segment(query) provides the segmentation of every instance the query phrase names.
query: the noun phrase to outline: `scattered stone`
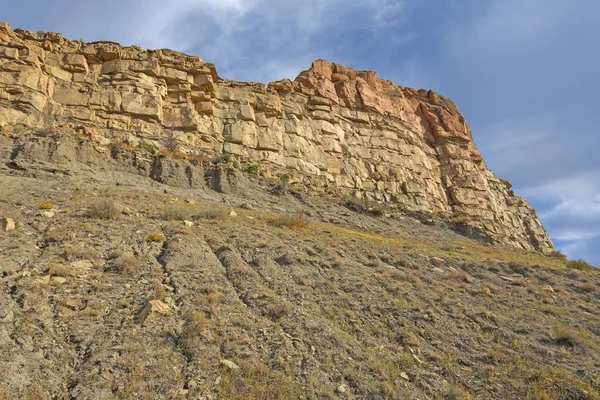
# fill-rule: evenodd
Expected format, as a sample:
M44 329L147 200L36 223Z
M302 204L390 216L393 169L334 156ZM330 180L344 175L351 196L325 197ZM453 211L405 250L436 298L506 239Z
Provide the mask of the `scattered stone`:
M544 285L542 288L542 290L548 292L553 293L555 292L551 285Z
M185 201L187 204L194 205L198 203L194 200L192 199L187 199Z
M190 390L194 390L198 387L198 383L194 380L193 379L188 382L187 387Z
M253 209L252 205L245 203L241 205L240 208L248 210L252 210Z
M194 222L188 220L184 220L184 225L188 227L193 227L194 223Z
M14 315L13 311L9 311L4 317L0 318L0 322L1 321L4 323L12 323L14 318Z
M15 229L15 223L13 219L9 218L2 218L4 219L0 220L0 225L4 231L11 231Z
M47 210L49 211L43 211L39 214L47 218L53 218L55 215L55 211L51 210Z
M91 261L87 260L81 260L71 263L70 266L74 269L80 271L88 271L93 268L93 264Z
M348 387L346 385L342 384L338 386L337 385L336 392L340 394L344 394L348 393Z
M238 215L233 209L229 214L230 217L237 217Z
M408 375L407 376L406 372L401 372L400 376L407 381L410 381L410 379Z
M432 257L431 260L436 263L445 263L445 260L443 258L437 257Z
M220 363L231 370L236 370L240 368L240 367L231 361L226 359L222 359L221 358Z
M61 285L67 282L67 279L63 277L59 276L52 276L50 280L50 283L53 284Z
M160 315L164 316L169 314L171 310L168 305L159 300L150 300L142 310L138 314L138 322L143 323L150 317L154 315Z

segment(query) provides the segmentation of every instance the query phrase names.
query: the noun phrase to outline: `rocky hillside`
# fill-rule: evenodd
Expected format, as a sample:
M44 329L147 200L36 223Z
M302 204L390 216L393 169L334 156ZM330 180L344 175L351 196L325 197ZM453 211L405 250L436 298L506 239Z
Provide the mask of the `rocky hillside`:
M223 81L210 63L167 50L151 51L104 42L90 44L68 41L54 33L39 34L0 26L0 399L529 399L600 400L600 273L584 262L568 262L551 244L532 208L486 167L455 104L433 93L401 88L368 72L359 72L320 60L294 80L264 84Z
M129 146L183 153L191 157L221 155L234 157L244 165L257 165L274 173L290 175L295 181L319 190L324 188L393 204L405 210L431 213L454 222L458 226L488 235L491 240L521 248L549 252L553 247L535 212L524 199L515 196L509 183L497 177L488 169L473 142L469 127L453 102L433 92L404 88L380 79L372 71L358 71L325 61L316 61L310 70L302 72L294 81L284 80L267 85L227 81L218 76L215 66L198 58L167 50L150 51L136 47L123 47L111 42L86 43L66 40L58 33L38 34L22 30L14 30L4 23L0 25L0 125L5 133L17 134L25 129L47 131L64 128L90 134L100 152L118 141Z

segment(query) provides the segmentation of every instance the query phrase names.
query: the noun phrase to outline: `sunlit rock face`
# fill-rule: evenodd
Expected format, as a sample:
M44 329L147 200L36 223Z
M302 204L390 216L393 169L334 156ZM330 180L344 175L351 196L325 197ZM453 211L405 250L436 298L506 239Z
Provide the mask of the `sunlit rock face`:
M522 248L549 252L553 247L535 212L526 201L512 193L509 184L489 170L473 141L469 126L453 102L433 92L400 87L370 71L359 71L323 60L316 61L293 81L284 80L267 84L226 81L218 76L215 66L195 57L169 50L150 51L137 47L124 47L112 42L86 43L66 40L58 33L38 34L22 30L13 31L6 23L0 23L0 126L48 129L65 125L94 132L94 140L104 143L119 140L135 145L142 141L160 146L165 135L175 136L179 151L194 154L229 154L242 161L289 173L297 181L316 188L336 188L341 193L361 193L379 201L399 204L407 210L436 213L458 222L485 232L498 242Z

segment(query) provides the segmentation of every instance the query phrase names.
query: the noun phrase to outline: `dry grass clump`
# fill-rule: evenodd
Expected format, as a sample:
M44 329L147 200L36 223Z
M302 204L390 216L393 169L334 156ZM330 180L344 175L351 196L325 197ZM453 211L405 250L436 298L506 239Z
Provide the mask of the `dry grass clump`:
M192 358L196 356L196 352L195 350L199 341L201 340L202 334L212 326L212 321L205 316L204 312L198 311L191 311L185 316L185 320L180 340L185 352L188 357Z
M268 313L269 316L272 320L277 321L288 315L291 311L291 307L289 305L285 304L274 304L270 309Z
M567 269L574 269L585 272L590 272L594 270L594 266L591 265L585 261L581 259L577 260L573 260L569 261L566 265Z
M44 203L39 205L39 209L46 210L48 210L54 208L54 206L52 204L48 203Z
M279 217L272 218L268 220L270 225L280 228L287 228L293 230L307 230L309 225L308 221L302 216L281 216Z
M560 250L552 250L549 254L548 252L548 256L562 260L566 261L567 260L567 256L563 254Z
M48 273L51 276L59 276L66 277L71 275L72 273L71 269L67 266L60 264L54 264L49 268Z
M288 399L294 399L307 398L306 393L303 392L302 386L298 384L283 370L272 370L269 366L262 364L257 364L253 365L241 365L241 368L237 370L222 369L221 380L218 390L220 398L236 400Z
M124 254L114 260L113 264L116 269L121 272L122 276L127 276L132 274L142 266L141 260L133 255L129 254Z
M109 199L103 199L91 204L86 214L87 217L99 219L113 220L117 219L120 214L120 211L116 203Z
M217 207L214 207L209 209L201 211L200 213L194 215L193 218L194 219L219 220L225 219L228 215L228 213L223 209L221 209Z
M580 333L575 330L568 327L556 327L554 334L554 340L559 344L574 348L575 347L584 349L586 347L585 343L585 339Z
M164 211L162 215L163 219L169 221L181 221L189 219L190 215L190 211L183 206L183 205L175 203L171 203L166 206Z

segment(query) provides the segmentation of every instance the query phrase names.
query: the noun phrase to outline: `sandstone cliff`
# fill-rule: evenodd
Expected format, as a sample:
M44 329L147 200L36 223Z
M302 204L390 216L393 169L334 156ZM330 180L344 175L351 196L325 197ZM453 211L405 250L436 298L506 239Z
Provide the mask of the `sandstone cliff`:
M400 204L407 210L440 214L456 222L484 231L497 241L526 249L550 251L553 247L535 212L528 203L510 190L510 185L489 170L473 142L469 127L453 102L433 92L404 88L380 79L372 71L358 71L322 60L317 61L293 81L285 80L266 85L223 80L217 74L215 66L195 57L168 50L151 51L135 47L123 47L111 42L86 43L66 40L58 33L38 34L22 30L12 31L8 24L0 23L0 126L4 132L13 134L22 128L46 130L66 125L90 133L100 149L119 139L135 147L141 142L161 147L167 135L174 136L178 151L194 154L230 154L245 163L259 164L273 170L287 171L297 181L313 187L333 187L341 192L360 193L381 201Z

